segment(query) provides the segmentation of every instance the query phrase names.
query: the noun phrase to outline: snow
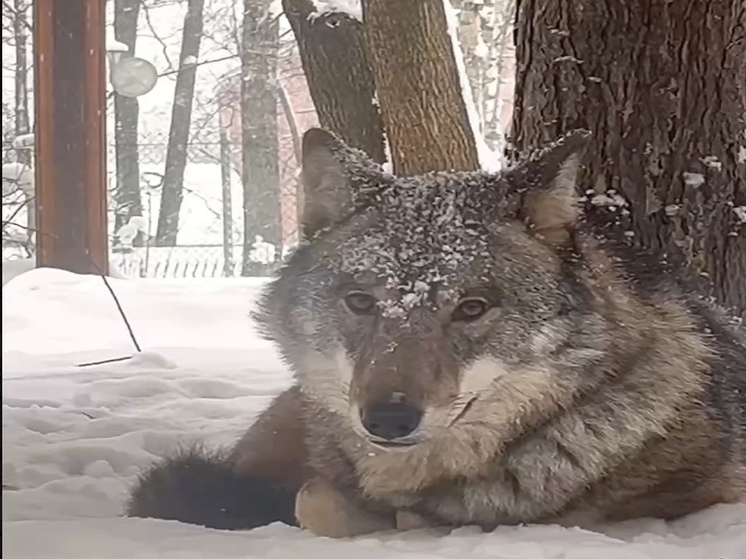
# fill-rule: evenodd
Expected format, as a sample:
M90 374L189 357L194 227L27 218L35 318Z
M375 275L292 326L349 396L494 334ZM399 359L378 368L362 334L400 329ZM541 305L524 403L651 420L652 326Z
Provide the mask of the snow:
M35 142L35 137L34 133L25 133L27 134L22 134L15 137L12 143L12 147L16 150L27 149L33 149Z
M312 0L317 13L312 16L317 17L331 12L336 13L344 13L353 18L359 21L363 21L362 8L360 0Z
M552 60L556 63L561 62L565 62L567 61L579 64L583 64L583 60L579 59L576 57L570 55L566 55L564 56L557 57Z
M134 240L139 232L141 232L147 235L148 233L148 227L145 219L141 216L131 216L127 224L123 225L115 234L119 241L125 246L131 247Z
M28 195L33 195L34 190L33 186L34 178L34 172L28 165L18 162L9 162L2 164L3 192L3 196L7 196L18 187Z
M683 177L685 184L690 187L696 188L704 184L705 180L704 175L700 173L688 172L684 172Z
M3 556L10 559L159 558L303 558L418 559L445 557L517 559L561 558L566 559L740 559L746 546L746 505L722 505L673 523L638 521L606 528L603 534L555 526L504 527L489 535L467 527L446 535L425 531L361 537L355 540L333 541L278 524L247 532L220 532L172 522L120 518L127 489L139 470L183 442L198 439L217 445L230 444L290 380L272 345L258 338L248 313L264 280L246 278L204 281L111 280L144 351L130 360L81 368L78 363L132 355L132 344L100 278L41 268L20 275L3 286L3 484L12 488L3 490Z
M111 36L107 36L106 41L106 50L113 53L116 52L129 52L129 46L122 42L117 40Z
M722 162L718 158L718 156L710 155L702 158L701 159L702 162L709 167L719 171L722 170Z
M13 259L3 260L2 265L2 284L3 286L16 277L35 268L35 259L29 258L15 258ZM5 306L3 308L5 311Z
M598 206L608 206L619 207L628 206L627 202L623 197L612 190L611 190L606 193L595 193L590 191L592 204Z

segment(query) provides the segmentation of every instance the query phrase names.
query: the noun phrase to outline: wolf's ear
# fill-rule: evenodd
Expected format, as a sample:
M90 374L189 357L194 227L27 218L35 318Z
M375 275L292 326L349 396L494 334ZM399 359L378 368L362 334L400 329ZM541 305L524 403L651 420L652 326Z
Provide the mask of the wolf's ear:
M352 207L352 192L349 178L345 172L343 162L338 153L346 148L342 141L327 131L319 128L311 128L305 132L302 142L302 161L301 178L303 189L302 231L304 238L310 239L319 231L328 227L343 217Z
M589 143L590 131L578 130L568 134L557 142L535 154L529 160L508 173L508 180L513 182L513 187L523 192L520 208L520 217L526 221L530 229L535 235L551 245L560 245L568 242L573 227L579 215L577 204L577 181L582 157Z

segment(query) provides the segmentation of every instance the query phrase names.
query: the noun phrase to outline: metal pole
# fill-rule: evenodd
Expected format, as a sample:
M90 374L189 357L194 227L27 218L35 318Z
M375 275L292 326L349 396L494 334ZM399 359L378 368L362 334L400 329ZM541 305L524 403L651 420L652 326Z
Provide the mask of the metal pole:
M37 266L55 267L79 273L108 273L107 203L105 122L106 114L105 31L105 0L34 0L34 27L35 109L37 224Z

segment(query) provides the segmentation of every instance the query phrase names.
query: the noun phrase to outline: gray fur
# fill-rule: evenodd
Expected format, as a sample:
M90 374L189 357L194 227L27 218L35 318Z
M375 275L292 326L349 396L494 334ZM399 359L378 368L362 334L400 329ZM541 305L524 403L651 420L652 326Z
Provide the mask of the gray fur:
M255 316L295 373L297 385L275 401L234 450L230 462L242 477L277 471L298 494L299 522L319 535L355 535L376 526L492 526L524 522L558 522L573 525L644 516L674 518L716 503L742 500L746 494L746 346L743 327L731 324L707 303L687 293L671 275L652 272L657 261L637 257L630 247L598 237L576 204L576 179L588 134L573 133L502 174L440 172L409 178L388 175L361 153L323 130L313 129L304 136L303 177L305 188L304 241L265 292ZM367 431L359 417L371 405L405 400L425 413L414 432L388 443ZM350 292L376 298L377 304L368 312L356 312L345 303ZM479 318L466 320L461 302L477 299L489 309ZM277 438L296 441L278 453ZM340 499L347 499L345 515L338 515Z
M401 179L374 169L366 157L331 136L313 131L327 150L314 146L315 154L323 153L336 196L346 188L348 203L335 206L317 190L315 204L328 210L318 231L291 259L266 294L257 317L296 372L310 429L309 451L322 476L374 501L416 510L440 523L491 525L562 518L580 510L585 520L612 517L622 504L643 503L663 485L696 479L702 487L683 505L677 497L649 509L636 507L630 514L676 516L718 501L742 498L744 486L744 392L744 347L732 342L732 365L725 365L711 336L705 333L685 295L663 281L647 298L640 297L601 242L582 227L575 204L575 178L586 135L573 134L502 175L443 172ZM404 392L427 411L414 446L384 449L362 431L354 416L371 396ZM493 305L478 321L462 324L448 321L459 298L478 292ZM487 358L503 371L473 394L459 391L468 365ZM340 301L349 284L377 296L381 306L375 316L355 316ZM711 392L726 381L732 405L713 408ZM639 473L629 465L639 460Z

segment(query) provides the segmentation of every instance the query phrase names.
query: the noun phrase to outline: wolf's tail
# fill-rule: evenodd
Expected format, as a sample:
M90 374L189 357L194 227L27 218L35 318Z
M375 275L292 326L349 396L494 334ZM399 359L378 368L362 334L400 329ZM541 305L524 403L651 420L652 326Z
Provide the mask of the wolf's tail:
M163 461L141 475L131 494L127 512L127 516L173 520L218 529L233 530L254 528L276 522L297 525L294 512L295 493L267 478L242 476L234 472L229 462L217 453L210 453L198 448L191 448Z

